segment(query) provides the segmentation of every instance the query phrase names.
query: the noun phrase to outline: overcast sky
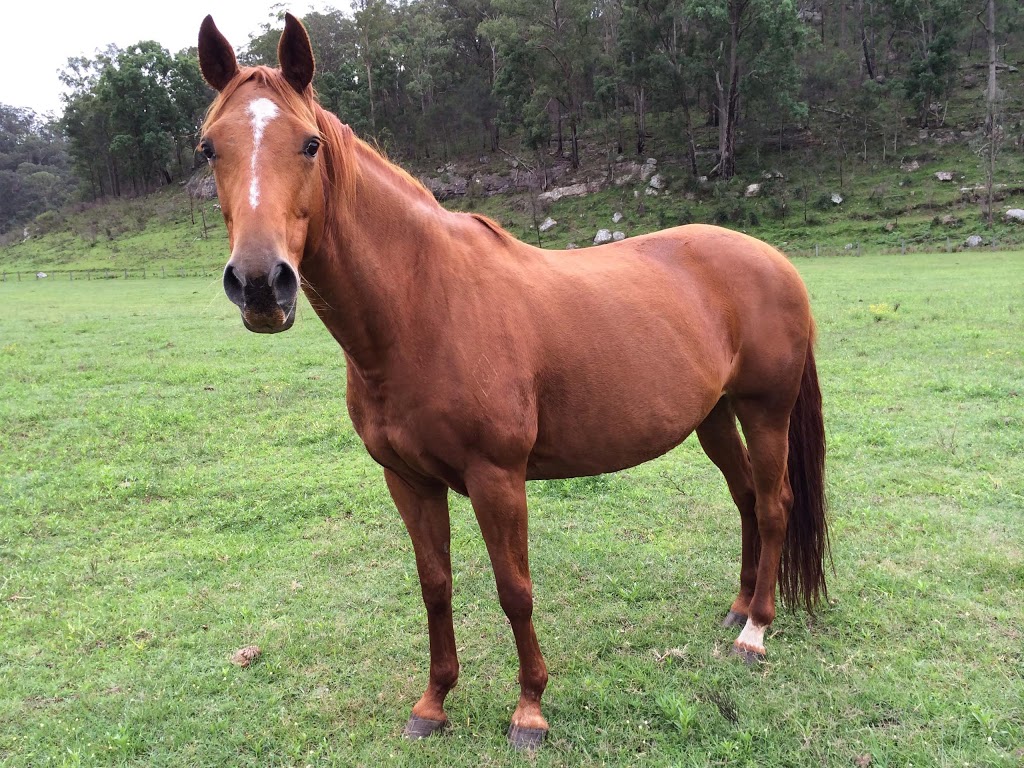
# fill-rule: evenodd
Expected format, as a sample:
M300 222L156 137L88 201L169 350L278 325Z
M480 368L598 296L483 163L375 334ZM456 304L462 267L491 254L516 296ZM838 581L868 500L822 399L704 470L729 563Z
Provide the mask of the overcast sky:
M174 0L170 2L107 0L37 4L29 0L5 3L0 19L4 33L0 42L0 103L32 109L38 113L53 112L58 116L62 110L61 95L63 91L57 74L71 56L91 56L111 43L124 47L145 40L155 40L172 53L196 44L200 24L207 14L213 15L218 27L237 50L248 42L249 35L274 16L278 7L300 16L312 9L322 10L327 7L348 7L347 0L331 2L300 0L284 5L268 0Z

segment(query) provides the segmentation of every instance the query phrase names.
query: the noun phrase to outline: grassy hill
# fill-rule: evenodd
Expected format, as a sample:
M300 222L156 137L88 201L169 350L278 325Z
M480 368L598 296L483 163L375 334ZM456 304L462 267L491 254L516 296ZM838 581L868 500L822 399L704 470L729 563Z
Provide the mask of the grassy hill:
M814 113L803 128L742 142L738 176L729 182L697 181L685 169L681 130L671 116L654 116L646 156L610 158L603 153L609 143L589 136L583 169L560 177L555 185L604 181L632 163L653 157L665 186L656 197L646 194L647 183L639 180L579 197L567 197L548 204L538 199L539 190L487 196L477 179L514 176L512 156L496 153L457 160L441 168L409 168L417 174L436 177L452 169L470 182L464 195L444 202L451 209L481 211L496 219L521 239L550 248L590 245L598 228L616 229L632 236L684 223L708 222L746 231L792 253L939 251L961 249L968 235L981 235L984 247L1007 247L1024 243L1024 225L1005 223L1003 213L1009 208L1024 208L1024 135L1021 130L1024 87L1020 73L1004 74L1002 85L1010 97L1004 104L1005 135L1000 148L996 172L995 226L988 230L984 218L985 138L978 121L985 114L980 89L968 71L950 109L944 128L921 131L904 124L901 135L885 146L829 112ZM226 233L219 209L210 201L191 201L183 186L175 185L144 198L107 201L44 214L22 233L8 233L6 245L0 241L0 271L119 270L207 271L218 269L227 256ZM714 128L707 126L697 138L703 152L714 146ZM542 235L536 228L548 215L559 223ZM750 184L761 184L758 196L745 195ZM935 178L938 171L951 172L951 182ZM565 168L565 160L548 158L552 164ZM622 220L613 224L612 215L621 212Z

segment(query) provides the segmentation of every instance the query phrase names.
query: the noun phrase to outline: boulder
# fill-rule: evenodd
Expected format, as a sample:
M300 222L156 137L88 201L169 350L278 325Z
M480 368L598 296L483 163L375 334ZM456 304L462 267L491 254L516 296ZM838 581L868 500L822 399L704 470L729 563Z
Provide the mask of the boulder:
M953 172L947 171L939 171L934 174L937 180L941 182L949 182L953 181Z
M745 191L744 196L750 198L759 196L761 189L761 183L753 183L748 185Z
M558 222L549 216L539 226L539 230L542 232L546 232L556 226Z
M620 212L615 212L612 217L613 223L618 223L624 218L622 213Z
M564 197L573 197L582 196L599 190L599 185L595 183L580 183L562 187L557 187L542 193L537 198L542 201L554 202Z
M920 169L920 164L917 160L912 160L912 161L901 163L900 167L901 171L906 172L912 172L916 171Z
M655 175L651 177L648 186L653 189L660 190L665 187L666 183L663 177L659 174L655 174Z
M1019 223L1024 223L1024 209L1015 208L1007 210L1004 215L1004 219L1006 222Z
M613 238L611 231L607 229L601 229L597 232L593 242L595 245L599 245L612 242Z
M832 193L831 198L831 202L836 205L841 205L844 199L839 193Z
M616 231L612 233L612 237L613 241L621 241L626 239L626 234L620 231Z
M982 237L978 235L970 235L965 241L964 246L971 248L977 247L982 245L983 241Z

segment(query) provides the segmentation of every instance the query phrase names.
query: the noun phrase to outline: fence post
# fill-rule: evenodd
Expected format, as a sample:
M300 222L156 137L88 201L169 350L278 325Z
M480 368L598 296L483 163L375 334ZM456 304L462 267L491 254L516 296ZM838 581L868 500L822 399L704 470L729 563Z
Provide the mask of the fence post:
M73 270L69 270L69 281L73 281Z
M21 271L17 272L18 277L18 281L20 282L22 278L21 277Z
M946 249L947 253L951 253L951 242L949 237L947 235L946 242Z
M906 251L906 246L905 239L901 241L901 255L905 255Z
M164 278L166 278L165 269L162 265L161 270L161 276Z
M819 244L816 243L815 246L815 255L817 258L820 254L819 253Z
M127 281L128 277L128 272L126 268L124 271L124 277Z

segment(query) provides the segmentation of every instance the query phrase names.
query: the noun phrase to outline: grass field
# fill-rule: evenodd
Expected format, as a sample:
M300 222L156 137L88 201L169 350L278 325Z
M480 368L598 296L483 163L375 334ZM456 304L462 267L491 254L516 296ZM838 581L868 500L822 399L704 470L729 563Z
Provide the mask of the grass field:
M426 680L427 640L411 548L376 465L367 457L345 414L343 356L307 306L290 332L273 338L248 334L214 279L0 283L0 765L679 766L1016 766L1024 756L1024 253L965 254L799 260L820 324L819 367L826 402L835 566L829 605L815 617L781 611L768 639L769 663L752 669L727 655L735 631L718 628L738 581L739 521L720 477L692 440L662 459L616 475L530 485L537 632L552 674L544 706L553 731L535 758L512 753L503 735L518 694L511 631L499 610L484 548L467 501L452 497L455 618L463 675L447 703L453 726L444 737L407 744L398 735ZM249 670L231 666L232 651L255 642L264 654Z

